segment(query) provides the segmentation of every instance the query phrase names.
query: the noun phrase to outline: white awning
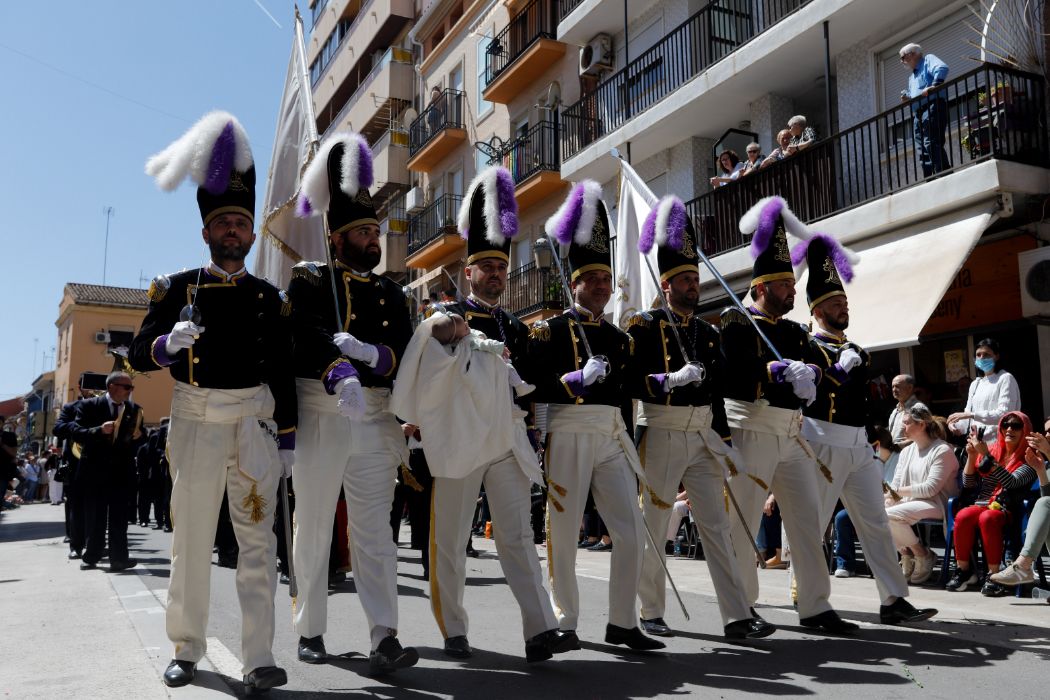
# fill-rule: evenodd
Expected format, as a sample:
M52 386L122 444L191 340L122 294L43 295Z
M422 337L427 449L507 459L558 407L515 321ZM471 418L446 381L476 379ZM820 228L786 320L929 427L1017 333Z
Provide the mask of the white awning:
M409 289L414 290L440 276L444 271L444 267L440 266L427 272L414 280L407 285Z
M973 209L901 229L851 246L860 255L861 261L856 267L854 281L846 286L849 301L850 321L848 337L870 351L915 345L919 343L919 335L982 234L992 222L993 215L984 204L980 209ZM810 321L805 291L809 272L806 268L798 278L795 308L787 317L803 323Z

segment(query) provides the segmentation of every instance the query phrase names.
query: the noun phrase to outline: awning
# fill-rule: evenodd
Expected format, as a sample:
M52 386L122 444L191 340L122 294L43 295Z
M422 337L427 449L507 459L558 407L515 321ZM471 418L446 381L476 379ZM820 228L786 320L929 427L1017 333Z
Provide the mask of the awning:
M407 285L409 289L414 290L438 277L442 275L444 271L444 267L440 266L427 272L414 280Z
M870 351L915 345L919 343L919 335L982 234L992 222L993 215L985 204L979 209L959 212L914 226L907 227L851 246L861 257L853 282L845 286L849 300L850 320L848 337ZM806 324L810 319L805 294L808 268L798 278L795 308L787 317Z

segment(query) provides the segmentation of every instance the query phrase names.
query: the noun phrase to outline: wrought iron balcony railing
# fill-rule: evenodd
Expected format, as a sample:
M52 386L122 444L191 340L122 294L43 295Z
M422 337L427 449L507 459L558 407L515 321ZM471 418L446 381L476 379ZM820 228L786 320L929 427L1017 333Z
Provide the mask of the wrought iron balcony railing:
M442 131L451 128L464 128L464 118L465 92L448 88L441 92L419 116L411 123L409 136L410 156L413 156Z
M490 84L540 38L557 39L557 22L555 0L530 0L490 42L486 50L486 84Z
M417 215L410 217L408 227L408 242L407 253L411 255L442 235L457 233L456 222L460 205L463 198L459 195L446 194L438 198Z
M501 164L509 170L516 185L521 183L541 171L559 171L561 162L557 123L552 121L542 121L532 126L522 135L504 145L497 159L489 160L490 164Z
M564 308L564 295L558 273L552 269L545 270L536 267L533 261L508 274L507 284L501 301L504 308L517 316L525 316L544 309L552 309L556 310Z

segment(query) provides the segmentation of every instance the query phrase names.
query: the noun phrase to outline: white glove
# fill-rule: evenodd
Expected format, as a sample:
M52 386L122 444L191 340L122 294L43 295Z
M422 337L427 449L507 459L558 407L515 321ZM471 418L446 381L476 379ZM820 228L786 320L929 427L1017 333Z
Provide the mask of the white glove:
M861 356L854 350L850 348L846 348L839 354L838 363L844 372L848 372L857 366L861 364L862 360Z
M592 357L585 364L582 370L584 386L589 386L599 379L607 376L609 367L606 362L598 358Z
M166 339L164 349L168 355L173 355L180 350L189 348L194 345L196 338L206 329L202 326L197 326L190 321L179 321L173 327Z
M816 376L813 369L801 361L793 360L786 369L784 375L785 379L793 384L804 379L812 384L815 380Z
M342 353L353 359L364 362L370 367L374 368L378 362L379 356L378 350L375 345L361 342L351 334L345 332L341 332L333 335L333 341Z
M810 405L815 401L817 393L816 386L812 380L806 379L801 379L791 382L794 394L800 399L806 402L806 405Z
M282 473L284 477L289 478L292 476L292 470L295 460L295 455L293 450L287 449L279 449L278 454L282 469Z
M687 363L677 371L667 374L666 379L668 390L694 383L698 383L703 379L704 369L699 365Z
M361 420L365 414L365 400L362 387L358 378L354 377L349 377L341 382L339 389L338 411L344 416L352 420Z

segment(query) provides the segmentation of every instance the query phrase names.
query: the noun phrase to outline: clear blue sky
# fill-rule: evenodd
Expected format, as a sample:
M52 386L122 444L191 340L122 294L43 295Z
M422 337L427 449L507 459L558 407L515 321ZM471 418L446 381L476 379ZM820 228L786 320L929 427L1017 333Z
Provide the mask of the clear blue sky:
M0 400L26 392L42 367L41 353L55 346L57 309L65 282L102 283L106 206L116 209L110 227L106 284L139 288L140 278L199 265L204 252L193 186L185 184L173 193L162 193L144 173L144 161L180 135L203 113L220 107L238 116L251 139L259 180L256 206L261 208L277 113L292 44L293 4L290 0L180 0L176 2L118 2L114 0L53 0L49 2L5 2L0 13L0 62L4 78L0 135ZM34 337L40 340L34 357Z

